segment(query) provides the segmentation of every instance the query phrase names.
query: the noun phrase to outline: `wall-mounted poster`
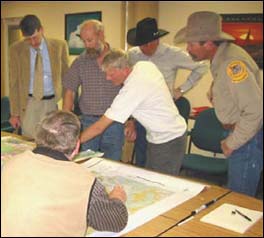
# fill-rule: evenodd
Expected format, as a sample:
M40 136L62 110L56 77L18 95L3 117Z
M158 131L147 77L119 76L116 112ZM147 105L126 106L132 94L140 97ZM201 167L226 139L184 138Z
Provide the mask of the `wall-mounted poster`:
M221 14L223 20L222 23L222 27L223 31L235 37L235 43L244 48L252 57L256 62L261 69L263 69L263 14Z
M102 19L102 13L99 11L95 12L77 13L65 14L65 40L67 41L69 48L69 53L72 55L79 55L84 49L84 45L81 39L80 38L80 26L85 20L94 19L101 21Z

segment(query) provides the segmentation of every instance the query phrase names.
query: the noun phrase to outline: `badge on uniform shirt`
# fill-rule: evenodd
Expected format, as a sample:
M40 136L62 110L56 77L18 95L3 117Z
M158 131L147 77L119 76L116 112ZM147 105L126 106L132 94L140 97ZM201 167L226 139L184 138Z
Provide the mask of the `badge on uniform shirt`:
M246 79L248 76L248 72L245 64L241 61L232 61L232 62L228 64L226 71L228 76L230 77L233 83L239 83Z

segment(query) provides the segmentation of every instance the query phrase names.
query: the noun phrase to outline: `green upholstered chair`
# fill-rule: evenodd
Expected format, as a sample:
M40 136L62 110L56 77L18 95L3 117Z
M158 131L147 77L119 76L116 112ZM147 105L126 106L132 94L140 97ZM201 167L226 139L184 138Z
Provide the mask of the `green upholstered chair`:
M181 114L182 118L183 116L185 120L188 125L188 121L190 113L191 108L190 103L188 99L182 96L181 98L180 96L180 98L176 100L174 98L174 102L178 109L180 114Z
M223 128L221 124L218 120L215 114L214 108L210 108L203 111L197 116L192 129L189 134L190 138L188 152L185 156L183 162L182 166L182 170L189 171L194 171L198 174L205 178L204 174L205 175L210 175L223 177L227 175L228 165L228 160L215 157L216 153L222 153L221 146L220 142L227 136L228 131ZM207 156L200 154L191 153L191 145L194 144L198 148L205 151L212 153L212 156ZM223 179L221 179L216 183L222 183Z
M15 130L11 125L9 122L10 114L10 106L9 97L5 96L1 98L1 131L12 132Z

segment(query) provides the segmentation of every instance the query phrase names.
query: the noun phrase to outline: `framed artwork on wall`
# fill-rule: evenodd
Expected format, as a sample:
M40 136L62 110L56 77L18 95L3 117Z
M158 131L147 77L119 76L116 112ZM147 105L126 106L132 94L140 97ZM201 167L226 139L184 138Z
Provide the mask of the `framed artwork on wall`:
M235 37L235 43L245 49L252 57L256 62L261 69L263 69L263 14L221 14L222 18L222 28L224 32L228 33L234 37Z
M80 26L85 20L94 19L101 21L102 19L102 15L101 11L95 11L97 12L93 12L77 13L65 14L65 40L67 41L69 48L69 54L72 55L78 55L84 50L84 46L82 41L80 38Z

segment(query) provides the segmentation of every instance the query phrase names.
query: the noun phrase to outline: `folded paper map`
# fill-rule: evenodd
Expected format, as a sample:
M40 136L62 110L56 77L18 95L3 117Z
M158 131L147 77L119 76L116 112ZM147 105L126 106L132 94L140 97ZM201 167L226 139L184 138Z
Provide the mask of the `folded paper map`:
M105 154L102 152L94 151L89 149L86 151L80 152L80 153L76 155L73 159L74 162L81 162L88 159L92 158L96 158L101 157Z

